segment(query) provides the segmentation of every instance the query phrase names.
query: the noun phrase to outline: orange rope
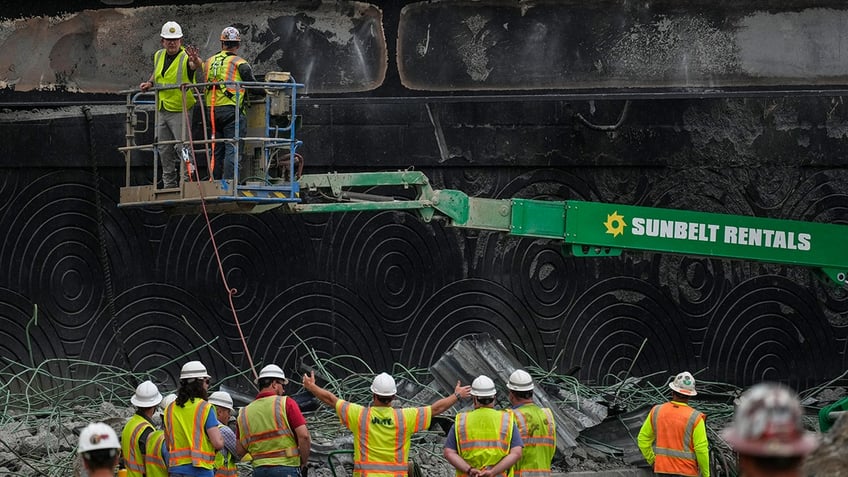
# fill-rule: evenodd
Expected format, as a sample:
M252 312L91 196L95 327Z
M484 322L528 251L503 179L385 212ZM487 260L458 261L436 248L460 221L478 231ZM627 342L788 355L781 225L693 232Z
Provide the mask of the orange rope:
M209 159L209 180L214 181L214 174L213 174L215 166L216 130L215 111L215 107L217 88L217 84L213 84L210 105L210 114L211 136L212 141L211 144L211 149L212 153Z
M234 303L233 296L239 291L229 286L224 270L222 261L215 238L208 212L205 199L199 177L196 183L204 216L215 256L222 281L227 292L230 309L242 343L249 365L254 377L258 379L258 375L242 329ZM195 161L194 152L194 145L190 126L188 129L188 139L190 146L191 156L191 160ZM185 94L183 97L183 109L185 117L188 117L188 112L186 106ZM210 181L212 176L210 171ZM213 123L213 132L214 130L214 121ZM214 106L214 98L212 102ZM214 141L212 144L214 149Z

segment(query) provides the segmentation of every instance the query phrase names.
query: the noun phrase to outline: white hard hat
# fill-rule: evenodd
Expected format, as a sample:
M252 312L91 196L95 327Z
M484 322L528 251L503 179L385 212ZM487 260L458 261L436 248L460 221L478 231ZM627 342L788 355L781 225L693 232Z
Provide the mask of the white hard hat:
M160 403L160 406L162 410L166 409L170 404L176 401L177 397L177 395L173 393L172 393L165 396L164 397Z
M532 391L534 388L533 380L529 373L520 369L516 369L510 376L507 384L507 388L514 391Z
M165 39L178 39L183 37L183 33L180 25L173 21L168 21L162 26L161 33L161 37Z
M259 379L268 378L273 378L280 379L287 383L288 381L282 369L278 366L274 364L269 364L262 368L256 381L258 382Z
M481 375L473 380L470 394L473 396L482 397L492 397L496 395L495 383L488 377L484 375Z
M223 29L220 37L221 41L241 41L240 33L238 29L230 26Z
M96 422L87 425L81 432L79 438L78 453L80 454L92 451L104 449L120 449L121 447L117 436L114 430L107 424L100 422Z
M672 390L682 395L689 396L696 396L697 394L695 387L695 380L691 373L685 371L678 374L669 385Z
M789 457L806 456L818 447L817 435L806 431L803 426L803 411L796 394L785 386L774 383L762 383L752 387L743 393L736 408L733 422L729 427L722 431L721 435L736 452L748 455L770 457Z
M384 372L377 375L373 380L370 388L371 392L378 396L389 397L397 394L397 387L394 378L386 373Z
M206 368L200 361L190 361L182 366L180 377L180 380L189 379L199 379L210 378Z
M148 380L138 385L131 399L131 403L135 406L141 408L148 408L156 406L162 401L162 397L156 385L152 381Z
M229 393L222 391L217 391L209 395L208 402L218 407L222 407L230 410L234 410L233 401Z

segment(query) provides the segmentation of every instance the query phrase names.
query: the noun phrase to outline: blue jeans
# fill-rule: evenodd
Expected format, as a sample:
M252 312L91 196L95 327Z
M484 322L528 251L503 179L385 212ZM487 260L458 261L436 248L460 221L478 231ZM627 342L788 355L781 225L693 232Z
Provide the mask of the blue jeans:
M230 179L234 178L235 167L236 161L240 160L239 148L237 143L217 143L215 146L215 178ZM215 123L216 139L231 138L235 138L236 128L235 124L236 114L236 106L228 105L230 106L216 106L214 109L214 119ZM246 134L247 117L242 113L239 117L239 138L243 138ZM240 170L239 176L245 176Z
M299 467L279 466L258 466L253 468L253 477L300 477L300 471Z

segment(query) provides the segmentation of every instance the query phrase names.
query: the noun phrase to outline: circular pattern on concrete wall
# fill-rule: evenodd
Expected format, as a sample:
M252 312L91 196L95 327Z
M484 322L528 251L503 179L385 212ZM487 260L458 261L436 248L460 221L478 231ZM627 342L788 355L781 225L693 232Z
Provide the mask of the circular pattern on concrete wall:
M64 361L65 351L62 347L62 339L50 316L40 309L36 311L34 304L25 297L12 290L0 288L0 347L5 377L17 372L20 378L3 382L4 390L19 395L32 395L35 399L41 391L52 389L66 389L70 387L69 383L51 379L47 374L54 376L67 376L68 362ZM34 372L37 367L43 372Z
M466 279L449 284L435 293L412 319L400 353L400 362L412 366L428 366L435 362L460 339L481 333L489 333L493 338L498 339L523 362L531 360L543 366L547 365L548 359L540 332L529 318L530 312L509 290L492 281L477 279Z
M786 382L797 389L805 389L844 372L842 357L832 337L832 329L816 304L815 297L786 278L778 276L761 276L741 283L727 294L718 308L706 331L701 360L708 365L708 373L714 379L722 381L737 380L739 385L749 385L766 380Z
M662 380L682 369L689 369L694 363L695 352L691 343L692 339L678 317L674 306L662 292L646 281L630 277L618 277L601 280L578 298L563 322L556 343L556 349L561 351L561 360L557 363L563 372L579 366L578 378L586 382L601 384L613 384L624 378L635 358L631 375L640 376L665 371L658 379ZM648 340L639 354L644 339Z
M301 221L296 217L271 211L258 215L237 214L212 216L212 227L228 285L236 290L233 301L242 323L248 325L278 292L302 280L309 280L314 269L302 265L314 263L311 243ZM162 239L157 268L163 273L165 282L184 287L209 298L219 307L229 309L229 304L204 216L199 215L175 217L170 220Z
M103 225L105 243L114 289L118 290L127 286L146 273L146 269L137 267L141 263L148 263L146 250L133 224L119 211L111 198L118 194L106 182L100 182L109 194L93 189L94 177L78 169L48 173L39 177L15 194L13 201L0 219L0 228L7 233L0 249L0 263L4 264L2 271L3 281L41 305L46 313L55 320L66 342L80 341L85 334L88 322L106 305L106 292L95 194L101 194Z
M131 370L135 373L147 373L159 367L153 374L156 383L165 388L174 389L178 382L180 368L186 361L195 360L203 362L215 381L242 371L227 364L221 357L228 357L239 348L232 348L226 337L236 335L233 323L216 315L194 294L182 288L160 284L143 284L126 291L116 298L114 324L106 313L101 313L93 322L85 339L79 358L86 360Z
M721 300L734 277L728 276L732 271L728 265L729 262L717 259L676 255L661 255L657 254L651 264L656 268L652 272L652 277L676 302L686 325L692 329L702 329L706 327L709 316Z
M376 315L374 319L382 320L385 333L400 337L408 331L410 319L433 293L444 285L462 277L464 260L454 233L446 230L436 223L427 224L411 214L404 212L363 213L336 214L326 227L317 269L325 273L327 279L355 291Z
M338 365L330 368L341 377L353 370L357 371L376 370L389 370L394 362L392 340L387 337L383 329L383 322L368 306L357 292L328 282L312 281L296 285L282 292L271 300L248 332L248 342L255 364L278 364L287 373L297 377L302 371L299 366L299 359L306 359L305 364L314 365L307 357L307 350L304 345L312 348L321 359L335 358Z

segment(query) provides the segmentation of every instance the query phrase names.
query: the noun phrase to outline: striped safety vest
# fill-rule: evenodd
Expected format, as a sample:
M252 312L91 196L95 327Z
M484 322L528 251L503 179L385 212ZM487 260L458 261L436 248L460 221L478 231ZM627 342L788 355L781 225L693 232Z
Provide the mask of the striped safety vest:
M509 454L513 428L516 424L512 413L493 409L488 407L480 407L472 411L458 414L455 425L455 431L458 454L473 468L480 469L497 464L502 459ZM513 471L511 467L506 473L497 474L502 477L513 477ZM462 477L465 473L457 470L456 475Z
M148 436L146 448L145 465L145 471L146 477L168 477L168 468L163 456L162 449L165 440L164 431L155 431Z
M537 404L530 403L510 410L514 415L516 424L523 441L522 456L514 467L514 473L516 477L543 477L551 475L551 463L556 450L556 432L554 416L551 410L547 408L540 408Z
M166 408L164 417L166 441L169 455L168 467L187 465L207 469L213 469L216 451L212 445L206 433L205 425L213 406L201 399L196 398L186 402L182 408L174 402Z
M336 404L336 410L341 423L353 432L354 444L354 477L406 477L408 473L408 463L411 438L414 433L429 428L432 417L432 408L429 406L413 408L398 408L378 406L365 407L339 399Z
M658 473L675 474L694 477L700 475L696 455L694 450L693 433L697 424L705 419L704 415L688 406L670 402L652 408L649 418L656 436L654 472Z
M290 429L285 409L287 396L267 396L255 400L243 409L237 420L240 444L249 452L253 458L252 462L254 467L274 465L281 466L300 467L301 463L298 446L292 429Z
M242 80L238 67L247 61L238 56L225 51L221 51L207 60L205 69L206 73L206 83L213 83L236 82ZM227 106L241 106L245 96L245 92L244 88L236 88L236 84L221 84L207 87L206 96L206 105ZM236 101L236 96L238 96L238 104Z
M134 414L128 421L123 429L121 439L121 449L127 471L127 477L142 477L145 473L145 462L144 455L139 448L139 440L143 432L147 429L154 430L154 428L150 422L142 416L138 414Z
M238 476L238 472L234 457L233 455L223 449L216 454L214 467L215 469L215 477L233 477ZM218 427L222 430L222 435L227 426L223 424L219 423ZM225 451L227 455L225 459L224 455Z
M184 83L193 83L194 81L189 78L188 57L183 47L177 55L177 56L171 63L163 76L162 70L166 56L166 49L159 49L154 56L154 86L161 87L171 87L178 86ZM182 98L183 92L176 88L157 91L157 99L156 101L158 109L173 112L179 112L183 111L183 102ZM195 103L195 98L191 91L186 91L186 107L191 108Z

